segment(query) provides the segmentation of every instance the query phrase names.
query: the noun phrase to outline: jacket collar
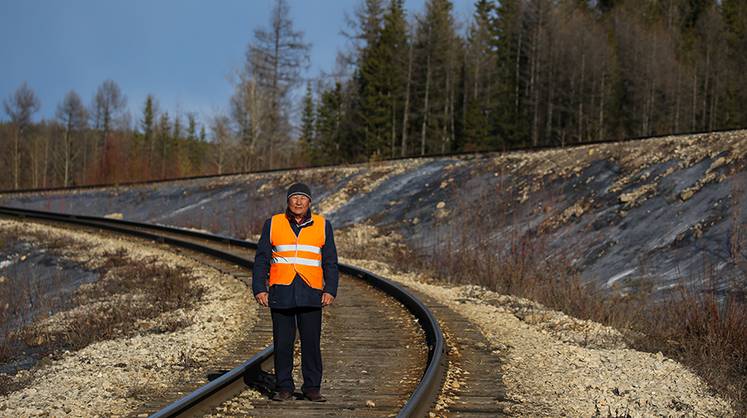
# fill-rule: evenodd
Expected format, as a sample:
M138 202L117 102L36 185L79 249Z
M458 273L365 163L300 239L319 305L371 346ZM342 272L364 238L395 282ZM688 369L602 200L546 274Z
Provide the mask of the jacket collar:
M304 227L313 224L313 220L311 214L311 209L309 208L304 216L303 220L298 225L296 222L295 217L288 207L286 209L285 214L287 219L291 224L295 224L300 227Z

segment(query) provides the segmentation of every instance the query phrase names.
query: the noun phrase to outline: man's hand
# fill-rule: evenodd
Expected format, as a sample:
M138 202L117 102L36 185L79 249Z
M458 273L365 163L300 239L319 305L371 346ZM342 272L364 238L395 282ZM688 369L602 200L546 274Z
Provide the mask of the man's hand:
M255 295L255 298L258 304L262 306L267 307L269 306L268 300L269 296L268 292L260 292Z
M328 293L323 293L321 302L323 307L330 305L331 305L335 298L335 297Z

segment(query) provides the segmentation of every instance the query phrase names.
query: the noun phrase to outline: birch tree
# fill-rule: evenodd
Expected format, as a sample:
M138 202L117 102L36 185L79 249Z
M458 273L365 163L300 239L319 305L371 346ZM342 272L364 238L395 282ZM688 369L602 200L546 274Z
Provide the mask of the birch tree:
M12 169L13 185L14 189L19 189L21 178L21 159L22 151L21 147L22 141L27 138L28 131L32 125L32 117L41 107L40 101L34 92L25 81L24 81L9 98L4 101L4 110L9 117L13 126L12 131Z
M62 126L64 131L62 141L62 146L59 152L62 162L62 176L63 180L62 185L66 187L70 186L72 178L73 170L77 165L77 159L83 146L82 141L81 134L87 126L87 112L80 97L75 91L71 90L66 95L62 102L57 106L56 117Z

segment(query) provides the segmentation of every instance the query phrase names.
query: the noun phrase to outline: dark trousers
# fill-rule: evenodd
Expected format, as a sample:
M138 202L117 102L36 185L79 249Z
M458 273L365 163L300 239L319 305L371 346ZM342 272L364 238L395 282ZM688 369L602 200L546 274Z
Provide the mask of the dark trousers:
M293 352L297 328L300 335L301 347L301 368L303 376L303 382L302 391L306 391L320 388L322 376L322 361L320 345L322 313L322 308L305 308L279 309L271 309L273 328L274 362L276 381L276 391L286 390L292 392L296 389L292 377L293 367Z

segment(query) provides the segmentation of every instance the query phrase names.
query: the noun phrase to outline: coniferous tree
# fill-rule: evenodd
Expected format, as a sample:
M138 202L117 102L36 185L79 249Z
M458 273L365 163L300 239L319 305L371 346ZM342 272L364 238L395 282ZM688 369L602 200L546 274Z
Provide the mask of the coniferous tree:
M420 154L450 151L454 143L455 102L457 97L456 89L458 76L458 57L457 52L460 46L460 41L455 31L456 27L452 12L453 6L450 0L429 0L426 4L425 15L420 19L416 35L416 61L419 104L416 110L420 127Z
M381 125L382 119L381 110L383 106L381 95L381 81L384 63L379 48L384 12L383 0L364 0L356 11L355 21L350 23L355 33L351 36L355 43L355 61L356 69L352 78L346 87L354 93L348 99L350 112L345 113L346 125L350 126L351 130L346 132L343 140L349 145L359 145L346 147L354 160L369 157L381 144L382 129Z
M185 150L188 167L187 172L195 174L202 172L202 163L203 145L198 139L196 115L192 112L187 112L187 127L186 150Z
M374 44L364 49L357 74L359 93L359 105L356 110L358 114L358 120L361 125L361 131L365 144L366 155L380 154L386 142L386 124L388 117L386 90L386 73L388 65L383 56L383 50L379 36L374 40Z
M526 101L524 94L525 90L526 52L527 37L524 28L523 2L519 0L502 0L497 9L495 18L493 39L495 43L497 75L495 91L495 101L496 105L495 124L498 143L500 147L525 145L528 140L528 122L524 110Z
M174 140L177 140L182 138L182 127L181 118L179 114L177 114L174 118L173 124L172 126L173 132L171 136Z
M140 123L143 134L143 147L145 154L144 159L149 170L152 170L154 165L155 139L155 126L158 115L157 106L155 99L152 94L148 94L145 101L142 118Z
M721 8L725 25L725 39L727 46L728 73L724 81L724 107L723 126L731 128L743 127L747 126L747 114L744 110L744 105L747 101L747 79L744 75L744 70L747 66L747 25L747 10L744 0L723 0Z
M305 161L310 162L314 153L315 120L314 100L310 81L306 88L306 93L303 100L303 106L301 118L301 130L299 140L299 145L301 149L301 153Z
M360 50L356 84L358 88L357 102L354 110L357 114L356 122L360 124L361 135L364 139L366 156L376 158L395 155L395 150L400 132L401 116L404 106L407 71L408 48L407 27L402 0L391 0L385 11L380 0L366 1L365 14L360 17L362 22L361 37L366 43Z
M154 98L151 94L147 95L143 110L143 115L141 121L141 128L143 132L144 138L146 143L150 143L152 139L153 134L156 115L154 104Z
M165 178L167 174L168 157L171 150L171 124L168 112L163 112L160 116L157 127L157 131L158 157L160 178Z
M352 161L353 156L349 145L343 140L343 136L341 130L341 125L343 118L343 105L342 88L341 83L337 82L334 87L323 91L320 96L316 114L315 140L316 144L313 148L316 152L312 156L312 161L317 164L327 164L338 163L344 161Z
M496 61L494 32L492 31L494 6L489 0L477 0L473 20L470 26L464 56L464 66L462 92L462 123L463 128L461 141L463 149L471 150L478 149L488 149L496 145L493 139L495 135L491 126L495 123L495 95Z
M197 141L197 128L196 116L192 111L187 114L188 123L187 130L187 139L191 141Z
M409 56L410 47L408 37L408 27L402 0L390 0L389 8L384 16L384 23L380 40L381 56L384 62L390 63L384 74L387 110L387 119L385 125L385 135L389 137L389 151L388 156L393 157L397 154L396 147L399 142L398 138L402 131L402 115L404 111L407 85Z

